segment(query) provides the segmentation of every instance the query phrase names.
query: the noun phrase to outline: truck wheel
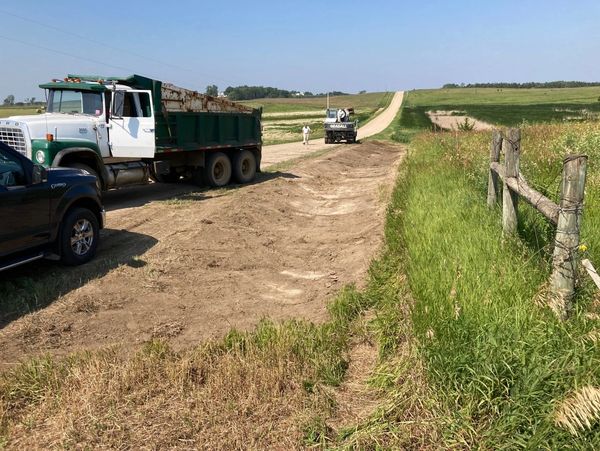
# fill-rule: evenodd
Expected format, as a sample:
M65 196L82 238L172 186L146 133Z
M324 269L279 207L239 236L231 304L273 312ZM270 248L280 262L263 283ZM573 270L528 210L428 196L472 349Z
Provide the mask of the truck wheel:
M238 183L243 184L251 182L254 178L256 173L256 159L253 153L247 150L242 150L235 153L233 164L233 174L234 178Z
M85 263L91 260L95 255L99 239L99 226L97 218L93 212L84 208L76 208L67 213L62 225L61 232L59 236L62 262L67 265L77 265Z
M99 175L96 170L85 164L74 162L76 163L71 163L66 167L72 168L79 169L83 170L96 177L96 186L101 193L102 189L102 181Z
M221 152L216 152L208 156L204 172L204 179L209 186L214 187L221 187L227 185L231 179L232 171L232 167L231 162L227 155Z

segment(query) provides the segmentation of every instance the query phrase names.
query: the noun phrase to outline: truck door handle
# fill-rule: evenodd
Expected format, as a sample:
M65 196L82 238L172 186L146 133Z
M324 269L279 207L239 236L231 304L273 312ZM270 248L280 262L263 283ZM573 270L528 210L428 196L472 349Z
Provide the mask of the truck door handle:
M144 128L143 131L149 133L155 132L154 131L155 129L153 128Z

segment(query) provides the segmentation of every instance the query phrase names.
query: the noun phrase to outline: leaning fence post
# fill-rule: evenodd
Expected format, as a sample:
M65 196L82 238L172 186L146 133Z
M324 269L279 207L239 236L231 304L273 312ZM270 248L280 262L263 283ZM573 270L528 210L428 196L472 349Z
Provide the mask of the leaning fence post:
M511 177L518 178L521 134L520 129L509 129L507 135L503 140L502 146L505 157L505 173L503 187L503 231L505 235L516 234L517 228L518 193L512 191L507 184L507 179Z
M498 174L494 171L490 169L489 171L488 190L487 203L490 208L494 207L497 203L499 190L498 183ZM498 163L500 159L500 155L502 144L502 133L498 130L493 130L492 141L490 149L490 163Z
M577 261L577 249L579 245L579 239L580 225L582 213L587 164L587 155L568 155L563 162L563 168L560 207L556 232L551 281L553 308L561 318L565 318L570 310L575 288Z

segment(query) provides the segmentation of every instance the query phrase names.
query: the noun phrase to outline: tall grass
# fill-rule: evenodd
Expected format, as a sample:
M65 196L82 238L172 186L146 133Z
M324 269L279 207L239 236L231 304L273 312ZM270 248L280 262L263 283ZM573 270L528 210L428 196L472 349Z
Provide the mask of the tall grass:
M575 315L566 323L560 322L538 301L549 273L548 247L531 237L545 235L532 221L533 213L525 208L521 215L523 240L504 240L501 235L499 211L489 211L485 205L486 169L490 137L488 133L422 134L413 143L408 165L409 175L402 189L404 214L400 231L407 249L407 273L415 304L413 320L430 381L436 389L436 398L452 414L444 421L445 444L469 448L500 449L556 449L564 447L587 449L600 446L599 411L590 413L590 428L579 428L577 436L556 425L562 401L580 386L597 386L600 381L600 351L587 337L596 327L589 313L598 308L585 290L580 294ZM523 158L525 174L549 192L556 192L558 155L571 145L573 150L588 148L596 137L595 125L581 125L579 130L557 125L524 129ZM595 183L594 165L592 165L587 195L588 203L584 218L584 235L594 249L600 232L588 228L598 220L592 206L599 187ZM581 138L576 144L568 137L572 134Z

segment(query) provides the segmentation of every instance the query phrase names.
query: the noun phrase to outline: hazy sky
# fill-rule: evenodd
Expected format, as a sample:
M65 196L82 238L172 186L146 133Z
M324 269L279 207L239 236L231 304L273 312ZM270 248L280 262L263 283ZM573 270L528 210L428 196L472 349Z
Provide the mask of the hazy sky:
M270 1L184 1L156 2L129 0L125 2L21 1L0 3L0 102L7 94L14 94L18 100L34 95L39 98L44 95L37 84L72 73L119 75L137 73L203 91L208 84L217 84L221 90L230 85L267 85L281 88L324 92L330 90L353 92L438 87L445 83L503 81L600 80L600 1L468 1L380 1Z

